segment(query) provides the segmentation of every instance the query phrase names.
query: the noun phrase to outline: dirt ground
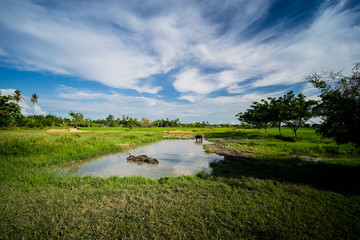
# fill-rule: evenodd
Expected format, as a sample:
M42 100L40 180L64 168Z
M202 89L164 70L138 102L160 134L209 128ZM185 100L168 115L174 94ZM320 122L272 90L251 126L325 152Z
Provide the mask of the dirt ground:
M68 129L50 129L45 131L51 133L64 132L84 132L86 131L82 131L75 128L72 128Z
M219 155L231 157L250 157L254 156L254 154L242 152L238 152L233 149L227 144L224 142L220 141L216 141L211 144L209 144L213 152Z

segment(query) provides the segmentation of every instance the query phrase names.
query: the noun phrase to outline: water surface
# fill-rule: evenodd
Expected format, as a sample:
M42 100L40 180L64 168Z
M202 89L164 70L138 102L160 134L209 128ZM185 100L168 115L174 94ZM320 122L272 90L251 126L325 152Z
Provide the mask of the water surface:
M128 151L94 158L80 165L74 165L69 167L69 171L76 175L85 176L89 175L102 177L117 176L121 177L130 176L140 176L152 178L157 178L167 176L193 175L199 171L212 172L208 164L213 161L218 161L223 159L223 157L216 154L206 154L202 146L203 143L208 145L208 141L197 142L194 140L165 140L163 141L129 150ZM126 158L131 154L134 155L146 155L155 158L159 161L159 164L155 165L144 163L127 162Z

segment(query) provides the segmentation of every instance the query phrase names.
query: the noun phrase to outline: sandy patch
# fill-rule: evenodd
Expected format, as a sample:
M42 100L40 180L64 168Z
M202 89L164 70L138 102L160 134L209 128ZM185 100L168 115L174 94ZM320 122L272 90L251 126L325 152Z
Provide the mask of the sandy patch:
M66 132L84 132L86 131L82 131L75 128L72 128L68 129L50 129L45 131L51 133Z

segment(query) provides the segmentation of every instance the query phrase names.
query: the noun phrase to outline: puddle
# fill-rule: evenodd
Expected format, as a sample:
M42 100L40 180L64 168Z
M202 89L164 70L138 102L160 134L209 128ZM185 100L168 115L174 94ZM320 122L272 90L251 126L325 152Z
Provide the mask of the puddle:
M163 140L163 141L129 150L125 152L117 153L90 159L87 162L80 165L73 165L66 168L72 175L89 176L87 175L104 177L115 176L123 177L128 176L141 176L151 178L158 178L168 176L176 177L182 175L193 175L200 171L211 173L209 162L223 160L223 157L216 154L206 154L203 148L202 144L210 144L206 141L198 142L194 140ZM139 162L129 162L125 159L130 155L146 155L154 158L158 160L159 164L154 165L145 163L140 164Z
M331 159L330 158L314 157L303 155L294 155L291 157L296 157L301 159L303 161L313 162L317 162L327 160Z

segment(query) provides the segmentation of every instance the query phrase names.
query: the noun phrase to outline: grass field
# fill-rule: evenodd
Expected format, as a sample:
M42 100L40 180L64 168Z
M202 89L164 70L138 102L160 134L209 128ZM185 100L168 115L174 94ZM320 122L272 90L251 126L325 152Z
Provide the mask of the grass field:
M306 129L299 131L299 138L294 138L292 132L286 129L279 135L276 130L270 129L268 133L232 128L177 129L149 128L126 129L122 128L83 129L90 132L72 133L47 133L43 130L28 130L0 131L0 239L71 239L75 238L132 239L360 239L360 189L358 185L360 165L359 149L350 144L338 145L329 139L324 139L316 135L314 130ZM150 179L139 177L117 178L71 177L62 175L58 169L65 164L108 152L122 151L127 146L140 145L168 138L185 138L194 135L190 133L167 133L168 130L192 131L205 134L206 138L217 143L204 148L209 152L215 152L225 156L224 162L212 163L213 175L199 173L195 176L169 177ZM316 163L310 159L323 159Z

